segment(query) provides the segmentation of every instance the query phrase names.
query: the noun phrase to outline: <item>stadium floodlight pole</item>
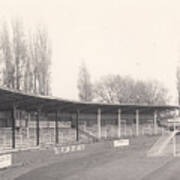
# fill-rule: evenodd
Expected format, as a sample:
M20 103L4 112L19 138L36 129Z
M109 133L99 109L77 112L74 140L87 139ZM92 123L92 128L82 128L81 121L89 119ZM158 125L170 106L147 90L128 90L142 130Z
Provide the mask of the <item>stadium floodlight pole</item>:
M136 112L136 136L139 136L139 109L137 109Z
M153 120L154 128L154 134L157 134L157 110L155 110L154 113L154 122Z
M118 138L122 137L121 136L121 109L118 109L118 130L117 135L118 133Z
M78 143L79 139L79 121L80 111L78 108L76 111L76 123L75 121L76 125L75 124L76 131L76 140Z
M17 105L13 104L12 111L12 148L15 149L16 147L16 106Z
M101 139L101 108L98 108L97 113L97 119L98 133L98 138Z

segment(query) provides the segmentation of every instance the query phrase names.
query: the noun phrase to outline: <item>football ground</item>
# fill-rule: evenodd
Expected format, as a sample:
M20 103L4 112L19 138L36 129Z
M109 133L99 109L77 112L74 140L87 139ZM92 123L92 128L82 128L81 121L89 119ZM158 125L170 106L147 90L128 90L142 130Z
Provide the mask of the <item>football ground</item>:
M166 179L179 179L180 172L179 174L180 159L177 157L175 158L171 155L160 157L147 157L147 152L154 143L157 140L158 136L143 136L139 137L132 137L130 140L130 146L126 147L122 147L114 148L112 145L112 141L91 144L87 144L85 150L76 152L59 154L55 155L53 149L29 151L25 152L17 153L14 160L15 162L16 158L20 159L23 163L16 166L1 171L0 174L2 180L72 180L110 180L112 179L133 180Z

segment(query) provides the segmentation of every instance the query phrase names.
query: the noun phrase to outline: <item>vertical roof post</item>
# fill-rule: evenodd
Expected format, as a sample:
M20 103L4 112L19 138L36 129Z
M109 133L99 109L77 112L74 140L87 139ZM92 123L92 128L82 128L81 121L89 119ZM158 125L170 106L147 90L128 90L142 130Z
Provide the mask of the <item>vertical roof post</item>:
M121 136L121 109L118 109L118 127L117 129L118 131L117 130L118 138L122 137Z
M12 113L12 147L13 149L16 148L16 106L17 105L13 104Z
M98 133L98 138L101 139L101 108L98 108L97 113L97 119Z
M38 108L37 112L36 125L36 145L39 146L40 142L40 120L41 108Z
M59 117L58 114L59 116L59 111L57 110L55 114L55 143L58 144L59 142L59 130L58 121Z
M137 109L136 112L136 136L139 136L139 109Z
M154 134L157 134L157 110L155 110L154 113L153 125L154 127Z
M79 139L79 121L80 111L81 110L77 109L76 114L76 121L75 124L76 122L75 128L76 126L76 140L78 143Z

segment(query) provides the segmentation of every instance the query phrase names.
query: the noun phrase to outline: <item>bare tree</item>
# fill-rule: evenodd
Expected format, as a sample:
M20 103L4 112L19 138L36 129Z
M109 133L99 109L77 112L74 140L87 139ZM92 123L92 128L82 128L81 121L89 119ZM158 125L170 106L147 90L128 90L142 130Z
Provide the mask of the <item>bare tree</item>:
M25 66L24 70L25 68L24 78L24 82L23 80L24 84L24 92L29 93L33 93L33 65L32 61L33 62L31 58L30 49L30 45L28 45L29 52L28 50L27 53L27 57Z
M83 62L80 67L79 72L78 83L78 87L77 85L79 92L79 99L82 101L92 101L93 99L93 89L92 89L93 87L91 82L90 75L86 66L84 62Z
M99 81L95 84L95 91L94 93L96 102L97 101L111 103L120 103L141 104L152 104L150 105L157 104L166 104L168 101L168 92L166 88L160 83L157 81L145 81L147 82L141 81L137 81L133 80L130 76L121 77L118 75L109 75L104 77Z
M99 81L95 83L94 92L96 101L103 102L111 103L115 103L117 102L119 97L117 95L120 90L120 88L119 88L117 83L115 82L121 82L121 78L117 76L112 75L108 75L103 77L99 80Z
M134 102L133 96L134 88L134 81L131 77L127 76L122 78L121 76L117 75L107 75L103 77L97 82L96 82L94 90L95 90L95 98L97 101L111 103L130 103Z
M15 79L15 83L14 81L15 86L14 88L18 90L22 90L22 84L24 68L26 61L27 56L26 51L27 50L26 43L26 39L23 27L23 24L21 20L17 19L15 19L12 23L12 28L13 38L12 42L13 54L14 62L15 74L14 72Z
M137 96L137 94L135 92L135 81L129 76L121 77L118 75L116 79L117 93L118 101L116 102L121 103L135 103L135 99Z
M151 80L153 81L149 81L145 83L146 91L145 96L144 98L146 103L149 104L167 104L169 101L168 91L163 85L163 84L156 80Z
M40 27L39 25L35 32L30 31L28 36L23 26L23 22L19 19L14 19L8 29L7 23L4 23L2 27L2 31L0 34L0 55L2 61L4 65L3 70L3 82L4 86L14 89L20 90L28 93L29 92L37 94L47 95L50 94L50 73L51 51L51 44L49 39L48 34L44 26Z
M176 73L177 87L178 99L178 103L180 106L180 65L178 65L176 69Z
M38 27L35 32L35 33L32 34L30 45L30 55L31 61L33 65L33 89L33 93L38 94L46 95L50 94L50 74L51 54L51 46L50 41L48 37L48 34L44 27Z
M3 68L3 75L2 79L3 83L3 86L10 88L14 88L15 84L14 83L14 67L13 60L12 49L10 40L8 27L7 23L4 22L2 25L2 31L0 37L0 47L2 55L2 59L1 59L4 65Z

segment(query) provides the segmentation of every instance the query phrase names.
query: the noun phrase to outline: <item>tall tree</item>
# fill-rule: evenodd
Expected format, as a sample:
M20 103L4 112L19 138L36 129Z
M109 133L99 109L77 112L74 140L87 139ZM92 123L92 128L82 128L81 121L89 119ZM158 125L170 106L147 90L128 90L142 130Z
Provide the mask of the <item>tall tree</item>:
M19 19L15 19L12 23L12 28L13 38L12 42L13 54L14 61L15 75L15 83L14 81L15 86L14 88L18 90L22 90L22 81L24 74L24 68L26 61L27 56L26 51L27 50L26 43L26 39L25 35L22 21Z
M0 36L0 48L2 56L1 62L2 61L4 65L3 66L3 74L2 76L3 86L10 88L14 88L15 84L14 83L14 68L13 59L12 48L10 40L8 27L7 23L4 22L2 25L2 30Z
M180 106L180 66L179 63L176 69L176 73L177 87L178 99L178 103Z
M47 95L50 94L50 74L51 52L51 44L49 39L48 34L44 26L39 26L34 32L30 31L28 36L23 26L23 22L19 19L14 19L10 25L11 26L7 26L7 23L3 23L2 30L0 33L0 58L4 65L3 68L3 85L10 88L23 91L28 93L29 92L37 94Z
M43 94L41 95L46 95L50 94L50 74L51 56L51 46L47 31L46 31L44 27L38 27L34 35L34 40L32 44L33 54L34 73L34 93Z
M24 92L29 93L33 93L33 65L32 61L33 62L31 58L31 52L30 54L31 50L30 47L31 47L29 43L28 46L27 46L29 50L27 52L27 57L25 65L24 79L23 84L24 82Z
M83 62L80 67L79 69L78 84L77 86L79 91L79 98L80 100L85 102L90 101L94 100L93 99L93 87L91 82L90 73L89 73L87 68L84 62Z

